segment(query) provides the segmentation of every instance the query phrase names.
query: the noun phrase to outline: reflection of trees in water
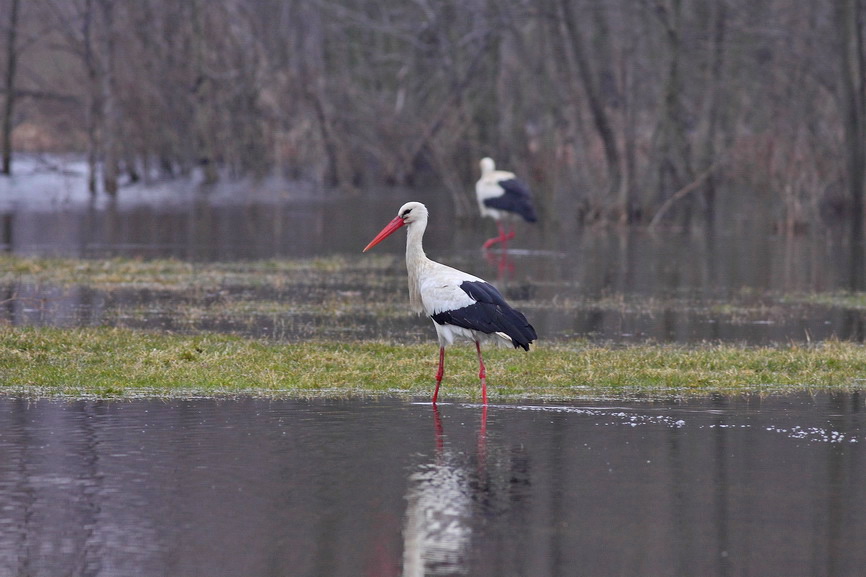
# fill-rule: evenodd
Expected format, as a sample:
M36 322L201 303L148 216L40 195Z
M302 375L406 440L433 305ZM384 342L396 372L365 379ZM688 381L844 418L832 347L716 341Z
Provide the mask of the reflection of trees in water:
M149 567L146 544L154 541L154 528L149 517L136 507L137 496L106 489L105 478L111 474L107 471L99 421L104 415L105 403L86 401L54 405L48 410L34 410L29 400L13 401L13 410L4 414L0 423L3 433L3 461L0 465L0 508L3 512L5 528L0 533L0 571L18 575L55 574L60 570L71 575L98 575L115 570L131 574Z
M4 212L0 214L0 252L13 252L14 247L13 242L14 237L13 232L13 226L15 221L13 212Z

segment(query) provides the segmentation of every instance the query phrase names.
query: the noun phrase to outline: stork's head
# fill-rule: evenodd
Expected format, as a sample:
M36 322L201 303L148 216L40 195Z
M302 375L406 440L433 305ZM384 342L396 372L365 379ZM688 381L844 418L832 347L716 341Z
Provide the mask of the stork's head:
M378 244L397 230L405 225L410 225L416 222L422 222L426 223L428 216L428 212L426 207L423 203L413 201L405 204L398 210L398 215L383 228L380 232L365 248L363 252L365 252Z
M419 202L413 202L415 201L404 204L398 211L398 218L401 218L406 225L422 220L422 219L426 221L428 216L428 211L425 205Z
M495 164L492 158L488 157L484 157L486 158L481 159L480 164L482 174L487 174L491 173L495 171Z

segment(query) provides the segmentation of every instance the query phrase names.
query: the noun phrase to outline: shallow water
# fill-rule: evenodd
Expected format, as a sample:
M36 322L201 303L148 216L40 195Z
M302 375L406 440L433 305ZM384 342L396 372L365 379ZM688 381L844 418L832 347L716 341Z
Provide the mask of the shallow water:
M673 342L732 341L756 344L818 341L833 338L862 341L866 338L866 310L858 307L790 303L791 296L864 291L864 249L838 226L804 235L775 235L771 216L757 212L753 206L726 206L728 195L720 194L718 223L711 229L697 227L693 232L617 228L597 229L577 226L569 201L558 211L549 209L537 225L520 224L508 251L481 252L480 244L496 230L493 222L480 219L457 221L449 195L439 188L370 189L353 197L312 190L281 181L239 182L204 188L187 181L124 187L116 199L86 193L85 166L73 159L22 156L17 160L15 177L0 180L0 250L26 256L170 258L199 263L341 256L352 259L366 258L360 251L406 200L423 200L432 210L425 246L430 256L494 282L515 304L532 304L527 314L544 340L583 338L611 342ZM59 288L12 283L0 287L0 323L71 326L103 324L181 331L216 330L289 340L357 338L404 339L432 338L432 330L410 316L386 322L364 315L294 315L289 302L286 315L251 315L238 319L203 314L192 321L175 314L189 296L150 291L105 293L86 287ZM375 247L376 255L392 255L395 265L392 285L396 302L405 303L405 281L401 261L405 243L400 235ZM304 290L287 284L303 302Z
M684 402L593 403L576 406L480 406L415 404L398 401L140 400L119 402L0 399L0 574L113 576L218 575L372 576L405 575L730 575L856 575L866 563L866 518L860 513L866 492L864 397L859 394L723 399Z

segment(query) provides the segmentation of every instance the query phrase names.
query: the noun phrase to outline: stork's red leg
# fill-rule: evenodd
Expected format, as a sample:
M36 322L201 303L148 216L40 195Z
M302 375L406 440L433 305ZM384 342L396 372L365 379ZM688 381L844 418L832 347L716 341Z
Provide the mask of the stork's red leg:
M440 347L439 361L439 365L438 370L436 376L436 385L432 399L432 403L435 405L437 402L439 388L444 374L444 367L445 347Z
M483 249L489 249L493 244L500 243L504 243L508 240L514 236L514 232L506 233L505 229L500 221L496 221L499 234L499 236L488 239L483 245Z
M498 228L499 232L499 240L503 245L504 248L507 244L507 241L514 238L515 234L514 230L514 226L515 225L511 224L510 231L507 233L501 221L497 221Z
M484 364L480 347L480 343L476 340L476 347L478 355L479 365L479 377L481 381L482 391L482 400L484 405L488 404L487 394L486 387L486 369Z

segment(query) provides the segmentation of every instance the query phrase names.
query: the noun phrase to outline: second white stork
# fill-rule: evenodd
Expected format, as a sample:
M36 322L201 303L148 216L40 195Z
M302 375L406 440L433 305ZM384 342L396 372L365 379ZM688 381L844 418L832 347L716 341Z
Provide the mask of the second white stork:
M505 230L502 220L519 216L528 222L537 222L537 217L532 202L532 198L529 188L511 172L496 170L494 161L490 157L485 157L480 161L481 177L476 184L476 195L481 215L496 220L499 236L488 239L483 245L484 250L496 243L503 243L514 237L513 227L508 234Z
M480 346L482 341L522 348L528 352L531 343L537 339L536 332L522 313L509 306L496 288L482 279L427 258L422 246L422 239L428 223L428 211L424 203L408 202L399 209L398 213L365 248L366 252L402 227L407 226L406 260L411 308L417 313L427 315L434 323L440 347L436 386L432 401L435 406L444 372L445 347L458 340L475 342L478 357L483 403L487 405L486 372Z

